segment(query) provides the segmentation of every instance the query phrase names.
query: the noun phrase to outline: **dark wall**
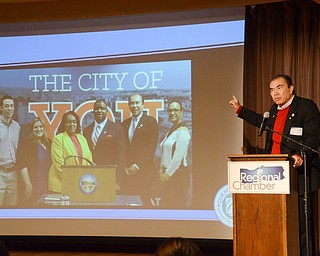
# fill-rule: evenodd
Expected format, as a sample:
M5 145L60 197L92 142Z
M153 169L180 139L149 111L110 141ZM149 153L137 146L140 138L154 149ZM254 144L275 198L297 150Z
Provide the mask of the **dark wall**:
M215 8L231 7L274 2L279 2L282 0L214 0L216 1L208 0L193 0L189 1L179 0L174 1L166 0L142 0L138 1L120 0L115 1L95 0L88 1L86 0L70 0L66 1L56 0L39 0L35 1L21 0L7 0L5 1L0 1L0 22L24 22L37 21L60 20L99 18L111 16L116 16L140 14L185 11Z

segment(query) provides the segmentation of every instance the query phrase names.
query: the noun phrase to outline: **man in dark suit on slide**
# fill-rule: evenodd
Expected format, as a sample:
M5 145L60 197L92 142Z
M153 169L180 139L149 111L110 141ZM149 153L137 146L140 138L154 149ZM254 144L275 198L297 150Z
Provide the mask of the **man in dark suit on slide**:
M121 185L121 177L123 176L125 168L125 144L124 133L123 129L120 124L117 124L107 118L108 109L106 101L103 99L98 99L94 104L93 113L95 121L87 127L84 131L84 135L88 142L88 144L93 156L93 162L98 165L116 165L117 187L117 191Z
M121 193L132 195L139 195L141 198L144 206L146 207L150 206L151 194L151 187L156 169L155 168L154 156L158 140L158 126L157 122L154 118L143 113L144 103L144 98L138 94L130 95L128 104L132 116L121 123L124 129L127 153L126 170L121 188Z

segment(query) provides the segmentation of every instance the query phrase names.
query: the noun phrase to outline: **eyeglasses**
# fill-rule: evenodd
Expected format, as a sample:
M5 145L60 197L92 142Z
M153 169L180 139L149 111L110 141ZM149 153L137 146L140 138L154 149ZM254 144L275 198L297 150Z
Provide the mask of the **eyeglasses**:
M77 121L73 120L67 120L65 123L68 125L77 124Z
M101 108L97 109L93 109L94 112L107 111L107 109L105 108Z
M176 113L182 110L180 109L175 108L173 109L168 109L167 112L170 113L172 112Z

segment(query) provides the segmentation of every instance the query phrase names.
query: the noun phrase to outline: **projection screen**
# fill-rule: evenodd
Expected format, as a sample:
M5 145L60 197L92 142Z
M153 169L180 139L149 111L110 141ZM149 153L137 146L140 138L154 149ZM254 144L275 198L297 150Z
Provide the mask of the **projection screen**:
M154 157L155 170L152 182L140 188L142 196L147 188L153 192L147 205L137 197L127 197L116 190L116 201L107 203L88 202L84 203L66 200L58 193L51 192L43 195L29 207L22 206L24 187L20 177L20 170L16 170L20 189L18 204L13 206L3 206L0 210L0 235L98 236L127 237L157 237L178 236L211 239L232 239L232 198L227 189L227 154L241 153L242 137L242 123L236 120L234 111L227 105L233 94L242 99L243 54L244 34L244 8L227 8L201 11L107 18L103 19L15 24L0 24L0 96L11 95L15 102L14 118L20 125L20 142L30 135L30 124L35 117L39 117L44 121L49 139L54 139L63 114L72 109L80 118L82 131L93 122L92 108L96 99L104 98L108 104L108 119L118 124L131 117L127 98L134 94L144 95L144 113L156 119L158 128L157 141ZM171 127L168 110L169 101L181 101L183 108L183 119L189 131L190 137L187 154L188 170L188 187L184 207L167 208L162 205L163 185L159 179L159 174L162 150L160 144ZM48 184L48 180L41 180L41 184Z

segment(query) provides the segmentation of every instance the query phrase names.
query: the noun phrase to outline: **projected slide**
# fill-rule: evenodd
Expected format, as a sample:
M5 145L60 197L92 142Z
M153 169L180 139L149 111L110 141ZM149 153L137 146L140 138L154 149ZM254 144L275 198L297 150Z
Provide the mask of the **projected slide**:
M52 140L56 134L57 129L65 112L72 110L80 117L81 131L94 121L92 113L95 100L100 99L105 99L109 105L108 119L119 124L131 116L128 103L129 95L140 94L144 97L144 105L143 112L157 121L158 130L154 155L155 169L145 171L152 172L152 179L150 184L145 184L141 189L141 195L150 187L153 195L147 200L152 202L151 206L161 207L161 200L162 188L158 172L160 168L161 149L158 142L162 141L166 134L172 127L167 109L170 102L175 101L180 102L183 107L183 119L191 136L192 130L191 107L191 60L184 61L154 62L129 64L51 68L8 70L0 71L1 80L0 85L0 91L1 95L9 94L15 99L17 120L22 128L20 142L30 135L30 125L36 116L44 121L48 138ZM42 196L31 207L42 207L54 205L58 205L55 200L44 201ZM188 201L182 205L191 205L192 193L190 193ZM191 161L189 161L187 171L191 175ZM192 189L191 176L188 180L188 187ZM126 175L125 169L121 169L119 175ZM48 184L48 180L41 180L37 183ZM36 162L39 157L28 155ZM49 170L38 168L37 172L44 172ZM126 154L126 148L121 148L122 154ZM24 202L23 192L19 201ZM179 157L179 166L184 158ZM138 129L143 130L143 122ZM106 133L101 136L113 136ZM192 149L186 147L186 152ZM33 184L35 191L37 184ZM82 207L87 207L91 204L87 204ZM191 157L187 153L186 158ZM104 185L101 180L100 186ZM40 177L47 177L47 174Z
M241 153L242 139L242 128L227 104L231 95L242 95L244 20L193 24L153 26L149 24L133 29L102 29L83 32L74 31L24 35L0 37L0 96L9 95L13 97L15 105L14 119L21 127L16 166L18 185L18 204L0 207L0 233L7 235L51 235L135 237L162 237L172 235L197 238L232 239L232 198L227 189L227 153ZM33 131L45 129L49 144L43 143L50 149L50 156L40 155L41 148L29 150L23 145ZM99 140L95 141L96 120L105 114L109 118L100 134L102 141L97 152ZM81 127L78 140L82 150L66 150L75 145L68 132L75 125ZM33 165L41 159L37 174L30 171L20 162L31 161ZM31 192L26 175L28 170L33 184ZM73 191L67 190L69 182L76 182ZM92 195L105 193L106 201ZM101 176L100 170L110 171L111 175ZM94 104L99 99L106 100L107 106L102 102ZM12 222L17 223L17 229L12 229ZM72 175L74 169L77 173Z

